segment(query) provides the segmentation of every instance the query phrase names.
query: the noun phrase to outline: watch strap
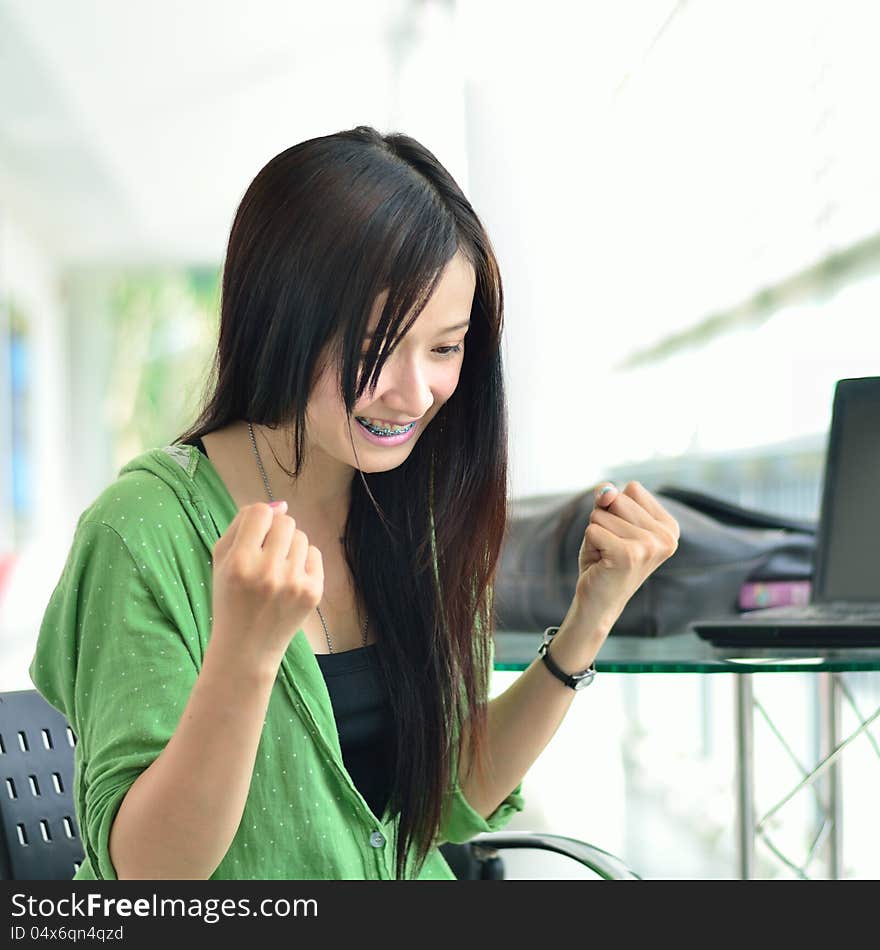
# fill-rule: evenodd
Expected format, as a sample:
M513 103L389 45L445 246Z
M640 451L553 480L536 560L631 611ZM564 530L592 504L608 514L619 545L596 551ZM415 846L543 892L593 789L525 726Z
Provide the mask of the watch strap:
M543 661L552 674L572 690L580 690L591 683L596 673L594 661L589 668L577 674L567 674L559 667L549 653L549 645L559 628L555 627L550 627L545 630L543 639L538 651Z

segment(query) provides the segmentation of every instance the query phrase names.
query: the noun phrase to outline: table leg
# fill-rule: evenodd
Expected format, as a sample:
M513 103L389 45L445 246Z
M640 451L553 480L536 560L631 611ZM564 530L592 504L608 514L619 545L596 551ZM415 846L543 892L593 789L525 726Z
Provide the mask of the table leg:
M829 767L825 785L826 789L827 811L831 826L828 841L828 870L830 879L839 880L843 869L842 854L843 837L842 832L842 772L840 760L836 758ZM837 750L840 740L840 691L837 674L830 672L819 673L819 692L822 728L822 743L821 758L824 759Z
M735 690L735 712L737 759L737 840L738 870L741 879L751 879L754 872L755 839L754 782L753 673L734 674Z

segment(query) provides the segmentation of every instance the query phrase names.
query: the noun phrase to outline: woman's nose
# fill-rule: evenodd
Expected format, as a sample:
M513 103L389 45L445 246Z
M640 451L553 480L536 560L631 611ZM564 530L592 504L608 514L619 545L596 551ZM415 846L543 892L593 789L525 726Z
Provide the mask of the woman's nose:
M381 396L383 403L401 415L411 419L419 418L426 413L434 401L429 372L413 357L412 359L395 361L395 365L386 364L379 382L377 397Z

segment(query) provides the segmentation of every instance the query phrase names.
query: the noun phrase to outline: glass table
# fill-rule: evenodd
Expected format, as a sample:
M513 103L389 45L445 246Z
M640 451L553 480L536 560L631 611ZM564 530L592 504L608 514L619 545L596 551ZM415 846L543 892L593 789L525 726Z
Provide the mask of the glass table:
M664 637L609 636L594 662L598 672L629 673L735 673L736 784L737 816L737 855L740 878L747 879L754 877L756 835L761 837L788 866L799 869L774 848L765 833L767 823L799 790L825 776L827 781L827 804L810 852L810 858L827 837L830 878L839 878L842 867L841 806L842 802L841 777L837 761L844 749L880 716L880 706L867 717L857 709L839 674L847 671L880 671L880 648L777 648L717 648L690 630ZM819 698L823 727L822 756L814 768L805 772L800 782L757 821L754 804L754 714L753 673L811 672L819 676ZM495 635L495 670L524 671L536 658L543 631L498 631ZM861 725L843 740L839 734L841 699L846 698L861 720Z

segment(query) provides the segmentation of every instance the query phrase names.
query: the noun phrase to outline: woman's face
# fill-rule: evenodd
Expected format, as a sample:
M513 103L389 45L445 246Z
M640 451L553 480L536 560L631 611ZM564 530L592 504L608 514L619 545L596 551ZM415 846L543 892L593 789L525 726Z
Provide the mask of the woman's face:
M412 326L383 366L374 392L365 391L355 408L354 415L378 425L382 422L403 425L415 422L409 433L400 439L371 435L356 418L351 418L351 436L344 404L338 392L335 366L326 366L311 395L307 412L307 443L312 451L319 451L351 466L369 472L390 470L404 462L422 432L456 389L462 364L465 340L476 284L474 269L460 251L449 262L432 296ZM368 335L376 328L387 297L387 290L377 298L371 313ZM353 438L357 449L357 460L350 444ZM367 339L362 346L365 354L369 343Z

